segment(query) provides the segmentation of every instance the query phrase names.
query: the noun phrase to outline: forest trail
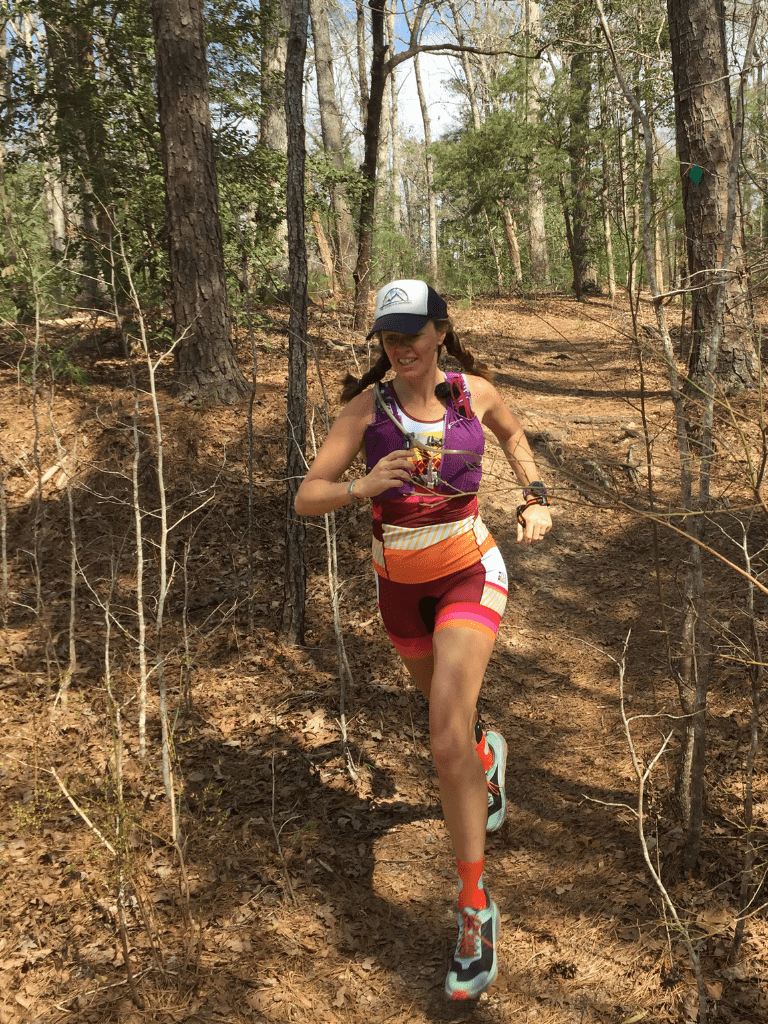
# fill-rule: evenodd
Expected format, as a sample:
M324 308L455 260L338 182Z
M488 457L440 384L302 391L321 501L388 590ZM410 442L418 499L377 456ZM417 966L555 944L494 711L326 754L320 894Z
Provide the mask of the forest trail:
M129 998L116 902L118 872L105 847L66 801L50 768L107 838L115 832L114 747L104 683L104 612L96 598L113 556L127 559L113 597L126 636L115 635L111 652L116 696L125 701L136 685L129 511L121 504L132 459L126 431L133 403L119 349L104 325L61 323L43 328L48 345L63 345L91 374L91 387L61 386L39 416L52 418L77 461L72 463L83 564L95 591L78 590L78 673L68 706L54 706L55 658L66 661L69 555L66 493L59 474L44 486L44 541L34 531L34 429L26 387L16 382L23 342L8 331L1 337L0 414L8 507L11 606L0 659L3 935L0 939L0 1021L15 1022L300 1022L304 1024L420 1024L466 1017L443 999L442 987L455 936L455 871L430 759L426 705L403 675L377 617L369 551L369 509L355 504L337 512L342 624L353 680L344 697L352 774L341 755L339 686L322 520L309 523L307 548L310 570L306 648L281 645L273 630L281 586L282 487L288 319L270 310L258 332L259 375L254 408L256 516L254 631L246 630L246 409L181 408L163 391L169 497L177 515L213 496L171 547L180 567L188 539L186 601L180 568L169 603L168 675L173 707L191 921L185 917L182 881L169 846L159 759L139 768L134 705L123 711L126 836L123 865L133 887L125 909L129 951L144 1009ZM659 530L657 555L665 604L659 602L642 420L647 422L656 508L674 507L679 486L673 416L664 364L645 349L642 381L626 301L549 299L448 303L462 339L497 371L496 384L523 422L553 499L553 533L531 550L515 545L515 511L521 492L490 442L479 505L508 565L510 597L481 697L480 713L509 742L507 821L488 842L485 881L502 912L499 982L469 1011L472 1020L497 1024L632 1024L695 1020L695 984L687 957L643 861L634 815L638 786L622 726L618 663L623 665L627 715L678 714L677 693L668 671L664 628L675 629L685 554L674 532ZM740 962L726 964L738 893L741 762L735 755L749 705L745 675L724 656L717 661L710 705L710 806L698 878L682 880L673 869L681 837L668 808L677 743L656 767L648 793L647 837L670 893L696 938L716 1021L761 1024L768 1018L768 924L764 911L750 919ZM337 396L345 372L366 354L343 311L315 306L309 329L328 396ZM637 752L646 765L658 750L671 719L641 716L632 726ZM726 569L712 559L708 578L723 619L739 599ZM755 814L763 829L768 817L768 764L763 750L757 768ZM28 553L44 545L43 618L34 615L35 581ZM57 462L50 428L36 442L42 471ZM739 440L724 416L718 434L721 452ZM756 397L741 396L738 410L757 421ZM140 469L148 494L157 486L150 459ZM159 738L157 707L150 706L150 743ZM732 464L725 458L717 478L724 493ZM323 401L310 359L311 399Z

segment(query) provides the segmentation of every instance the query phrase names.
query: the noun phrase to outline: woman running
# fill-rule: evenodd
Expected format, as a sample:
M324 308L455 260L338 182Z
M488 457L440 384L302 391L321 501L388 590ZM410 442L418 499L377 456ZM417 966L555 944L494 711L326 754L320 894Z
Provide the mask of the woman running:
M393 644L417 686L429 700L430 737L445 821L452 841L459 877L457 945L444 987L449 999L476 999L496 979L500 912L483 885L485 834L499 829L506 813L504 786L507 746L499 732L484 731L476 712L477 700L508 595L507 573L500 553L479 515L477 501L486 426L496 437L523 490L523 501L517 509L517 540L529 545L542 539L551 528L548 498L520 423L507 408L485 370L461 344L448 317L446 302L422 280L397 280L378 291L373 329L382 349L377 363L359 380L347 375L341 401L346 403L296 494L295 509L299 515L320 515L359 500L373 501L373 557L380 613ZM339 482L363 447L368 471L361 478ZM443 345L467 372L443 372L438 361ZM395 377L381 383L391 368Z

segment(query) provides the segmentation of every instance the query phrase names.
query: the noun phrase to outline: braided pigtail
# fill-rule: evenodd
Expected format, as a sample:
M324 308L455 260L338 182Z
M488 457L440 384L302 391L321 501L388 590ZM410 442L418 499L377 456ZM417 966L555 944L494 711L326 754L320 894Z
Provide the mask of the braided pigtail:
M476 360L474 355L470 349L463 346L449 319L434 321L435 327L438 331L447 330L443 343L448 353L459 362L465 372L471 375L478 376L490 381L494 380L495 372L484 363Z
M341 403L345 404L361 393L372 384L382 380L391 367L391 363L386 353L382 350L377 362L359 379L348 373L344 381L343 388L340 398Z

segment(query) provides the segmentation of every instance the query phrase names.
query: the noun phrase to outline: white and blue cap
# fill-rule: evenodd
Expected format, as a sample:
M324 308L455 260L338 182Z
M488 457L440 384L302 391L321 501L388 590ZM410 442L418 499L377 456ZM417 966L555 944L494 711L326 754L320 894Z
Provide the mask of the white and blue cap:
M370 339L376 332L385 330L406 334L416 334L430 320L447 318L447 305L440 295L422 280L396 280L390 282L380 289L376 297L375 314L375 323L365 338Z

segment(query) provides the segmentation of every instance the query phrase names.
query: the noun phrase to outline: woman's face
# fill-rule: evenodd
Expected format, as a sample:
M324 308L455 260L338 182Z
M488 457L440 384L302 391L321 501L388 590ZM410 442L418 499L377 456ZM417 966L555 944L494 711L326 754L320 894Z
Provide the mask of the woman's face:
M438 350L445 337L446 331L438 332L431 320L416 334L403 334L391 331L381 331L381 343L395 372L400 376L409 377L418 375L436 367Z

